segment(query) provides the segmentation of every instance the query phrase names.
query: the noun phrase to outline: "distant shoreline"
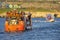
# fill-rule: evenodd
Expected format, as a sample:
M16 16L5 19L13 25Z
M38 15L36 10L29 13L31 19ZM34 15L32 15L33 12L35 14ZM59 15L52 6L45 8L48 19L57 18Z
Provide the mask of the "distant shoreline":
M32 16L32 18L42 18L46 17L46 14L50 14L55 15L53 14L58 14L57 18L60 18L60 12L31 12ZM0 14L0 19L2 17L6 17L6 12ZM25 11L25 13L28 13L28 11Z

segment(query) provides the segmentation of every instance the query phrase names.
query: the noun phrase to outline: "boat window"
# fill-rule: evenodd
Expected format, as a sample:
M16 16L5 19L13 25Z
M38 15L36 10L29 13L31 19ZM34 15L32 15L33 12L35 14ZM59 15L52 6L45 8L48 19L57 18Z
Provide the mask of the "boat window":
M10 20L9 23L11 25L15 25L19 22L16 20Z

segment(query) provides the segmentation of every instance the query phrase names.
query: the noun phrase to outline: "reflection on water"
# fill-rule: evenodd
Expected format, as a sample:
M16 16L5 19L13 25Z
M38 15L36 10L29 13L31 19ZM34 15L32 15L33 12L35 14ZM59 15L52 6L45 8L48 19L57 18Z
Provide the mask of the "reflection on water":
M33 18L32 21L32 30L24 31L26 32L13 33L4 33L4 25L5 19L4 18L0 18L0 40L60 40L60 22L51 22L53 23L49 22L33 22L36 20L43 21L47 20L44 18ZM55 21L60 21L60 19L58 18L56 18Z

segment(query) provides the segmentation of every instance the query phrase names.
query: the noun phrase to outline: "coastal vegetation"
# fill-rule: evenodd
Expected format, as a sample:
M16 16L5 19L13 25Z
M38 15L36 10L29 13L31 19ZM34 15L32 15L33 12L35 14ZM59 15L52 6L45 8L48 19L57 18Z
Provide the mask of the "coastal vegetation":
M2 6L2 8L0 8L0 14L6 13L7 11L13 10L13 9L18 9L18 11L28 11L29 12L29 11L32 12L32 15L35 17L36 15L35 14L37 14L38 17L42 17L42 16L45 16L47 13L50 13L53 14L56 13L59 14L59 17L60 17L60 14L59 14L60 13L60 2L59 1L20 1L20 2L5 2L5 5ZM6 7L6 4L12 5L13 7L12 8L9 8L9 6L8 7ZM4 4L4 3L3 3ZM40 14L40 15L39 14ZM39 15L39 16L38 15Z
M23 9L18 9L18 11L28 11L39 12L54 12L54 10L50 10L41 8L36 9L32 8L33 9L25 8L21 8ZM6 8L2 9L4 8L0 9L0 14L8 11L12 10L14 9Z

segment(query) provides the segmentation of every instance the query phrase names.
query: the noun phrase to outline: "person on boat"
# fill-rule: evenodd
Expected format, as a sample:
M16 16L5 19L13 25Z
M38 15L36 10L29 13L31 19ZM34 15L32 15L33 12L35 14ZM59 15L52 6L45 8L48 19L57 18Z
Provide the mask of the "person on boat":
M25 12L21 11L20 16L21 16L21 20L25 21L24 20L24 18Z
M6 21L8 21L9 15L11 13L7 12L6 15Z
M10 11L6 13L6 20L10 19L11 17L12 11Z
M29 22L28 26L31 26L31 13L30 12L28 13L27 22Z

